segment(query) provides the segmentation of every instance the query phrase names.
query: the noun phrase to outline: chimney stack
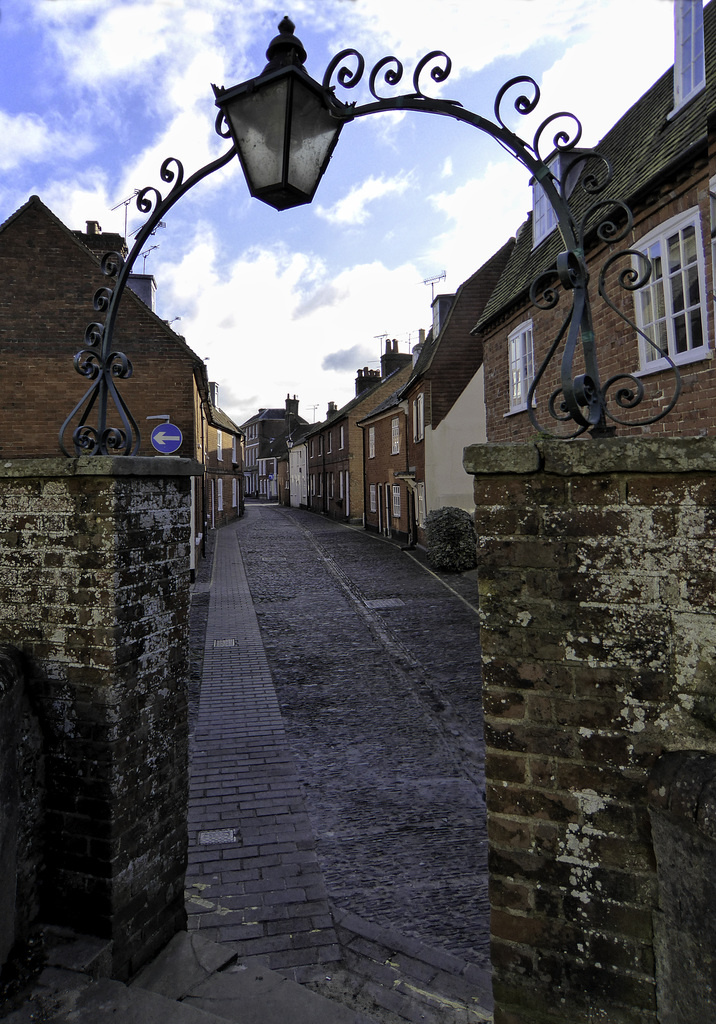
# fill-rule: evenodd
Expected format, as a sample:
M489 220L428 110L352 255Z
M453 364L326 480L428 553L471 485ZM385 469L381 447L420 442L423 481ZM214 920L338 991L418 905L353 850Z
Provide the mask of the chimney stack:
M381 374L379 370L371 370L367 367L358 370L355 385L355 395L357 396L373 386L380 380Z
M396 339L386 340L386 349L385 353L381 358L381 374L384 379L397 370L412 362L412 357L409 353L401 354L398 350L398 343Z

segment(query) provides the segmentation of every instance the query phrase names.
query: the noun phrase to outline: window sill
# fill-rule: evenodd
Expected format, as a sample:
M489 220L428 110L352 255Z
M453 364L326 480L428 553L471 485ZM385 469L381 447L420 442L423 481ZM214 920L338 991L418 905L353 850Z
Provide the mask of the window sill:
M702 346L701 348L677 355L673 358L673 362L679 367L692 364L698 362L709 361L713 359L714 351ZM660 372L668 371L672 369L671 365L666 359L660 358L635 371L633 376L638 377L648 376Z
M704 91L706 83L704 77L704 81L683 100L667 114L667 122L678 116L693 101Z
M527 403L523 404L524 405L514 407L504 414L503 413L503 418L507 418L522 413L528 412L528 407ZM533 408L536 408L536 403L533 403Z

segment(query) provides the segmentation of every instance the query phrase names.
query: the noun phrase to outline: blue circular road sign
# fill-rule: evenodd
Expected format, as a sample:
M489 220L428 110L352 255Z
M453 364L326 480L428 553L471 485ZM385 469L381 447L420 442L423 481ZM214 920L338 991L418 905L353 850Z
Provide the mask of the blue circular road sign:
M177 451L181 445L183 440L182 434L179 428L168 422L157 426L153 430L151 436L151 443L155 450L162 454L171 454Z

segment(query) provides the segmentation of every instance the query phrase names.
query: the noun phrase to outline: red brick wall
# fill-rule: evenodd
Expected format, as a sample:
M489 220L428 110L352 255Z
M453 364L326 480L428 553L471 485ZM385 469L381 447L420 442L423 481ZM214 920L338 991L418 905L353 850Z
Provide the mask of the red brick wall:
M402 408L396 407L367 424L364 429L365 477L366 510L365 515L366 524L369 528L377 530L379 526L378 512L370 512L370 484L376 484L380 489L383 512L382 525L383 533L389 525L391 532L407 537L410 529L409 518L409 494L406 482L396 479L395 474L408 470L407 418ZM397 483L401 489L401 513L399 519L392 515L392 486ZM400 421L400 450L398 454L392 454L392 421L396 416ZM374 458L368 458L368 435L370 425L375 428L376 441ZM386 484L390 484L391 492L386 521Z
M710 350L714 350L713 268L711 254L708 163L704 157L687 172L662 186L660 192L633 206L634 228L626 239L612 247L600 246L588 254L591 277L590 292L600 375L603 383L615 374L631 372L639 368L637 333L613 312L597 294L599 269L610 254L634 245L651 230L672 217L696 207L700 208L705 279L703 303ZM535 370L539 366L571 305L571 293L563 291L560 303L551 311L540 311L527 300L508 312L502 321L483 334L488 440L497 442L526 440L536 432L525 411L509 415L508 335L517 325L531 318L534 324ZM639 436L645 433L671 436L687 434L695 436L716 432L716 377L712 358L681 366L683 390L677 405L668 416L654 424L643 427L618 425L618 434L626 436ZM543 429L560 433L562 427L547 412L547 398L558 383L558 369L562 351L562 346L538 390L538 416ZM608 279L608 294L631 320L635 319L633 295L619 288L616 280L619 273L632 264L625 258L613 268ZM658 404L648 402L649 394L656 398L661 390L671 395L673 377L665 372L642 377L648 395L633 416L643 420L645 408L657 410ZM609 409L628 420L631 415L618 409L612 401ZM583 372L578 359L576 372Z
M98 262L40 203L30 205L0 232L0 371L4 384L0 415L0 457L22 458L60 455L58 436L61 425L91 384L74 369L73 357L85 347L85 330L90 322L104 320L92 307L94 290L112 283L102 275ZM142 440L139 455L155 455L149 437L156 422L147 422L146 416L167 414L182 431L185 442L176 454L191 458L195 456L193 374L197 359L127 288L120 305L113 347L125 353L133 364L134 376L116 383L140 429ZM110 425L119 425L119 418L113 418ZM71 449L71 429L66 442Z
M543 441L532 444L474 446L466 450L465 467L474 476L484 684L493 979L496 1024L585 1024L603 1020L613 1024L656 1024L658 1017L653 916L658 910L657 878L648 807L648 780L657 759L668 750L716 751L713 712L716 700L716 663L713 537L716 500L716 441L712 439L597 439L581 445Z

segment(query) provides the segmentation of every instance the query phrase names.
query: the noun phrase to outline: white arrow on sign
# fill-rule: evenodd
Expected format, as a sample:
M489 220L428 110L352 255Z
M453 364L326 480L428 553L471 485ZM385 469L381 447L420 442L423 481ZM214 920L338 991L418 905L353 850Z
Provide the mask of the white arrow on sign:
M169 443L182 440L182 434L160 431L153 435L155 440L160 444Z

